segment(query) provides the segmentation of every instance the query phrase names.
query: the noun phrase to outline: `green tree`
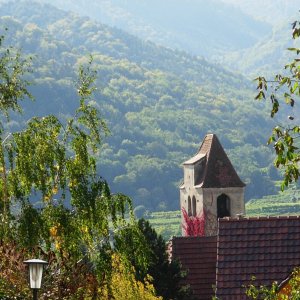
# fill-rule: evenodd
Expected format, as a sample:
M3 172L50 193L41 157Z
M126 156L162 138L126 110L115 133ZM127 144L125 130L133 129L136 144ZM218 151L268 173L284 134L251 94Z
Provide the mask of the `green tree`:
M95 87L96 72L92 67L92 57L86 65L79 68L78 80L76 84L79 98L79 105L73 117L62 123L55 115L31 118L24 129L18 132L8 133L1 128L0 137L0 171L1 175L0 186L0 239L6 244L17 243L17 250L26 249L28 253L53 254L58 266L51 276L59 271L61 275L52 279L59 283L61 290L55 295L60 295L66 285L81 288L74 283L81 282L83 277L70 275L72 270L80 270L80 263L86 267L86 278L92 277L96 284L84 295L89 299L104 299L101 290L111 289L113 267L112 260L114 252L110 242L113 232L125 227L136 228L130 199L122 194L112 194L106 181L97 175L96 162L102 139L108 132L105 122L94 105L93 94ZM27 89L28 83L22 76L26 74L27 60L22 60L19 52L15 53L9 49L0 50L0 95L1 105L0 110L3 114L3 118L8 118L11 110L22 111L18 101L30 95ZM8 275L4 272L0 277L4 294ZM50 299L84 299L74 295L70 298L57 296ZM146 262L143 255L140 261ZM2 36L0 46L4 45Z
M5 114L7 118L10 110L21 112L21 108L19 102L27 97L32 98L32 97L27 88L30 82L24 78L24 74L26 74L30 69L31 58L23 58L20 51L12 47L3 47L4 39L5 35L0 35L0 108L1 112Z
M288 48L289 51L295 54L294 59L284 67L286 72L276 75L272 81L262 76L256 78L258 94L257 93L256 99L264 99L269 98L272 104L271 115L272 118L279 113L281 106L284 102L292 109L291 115L287 116L287 120L283 120L282 125L278 125L273 128L273 132L269 139L268 143L273 145L275 150L276 156L274 163L277 168L282 167L284 170L284 179L281 186L282 190L292 182L298 180L300 173L299 168L300 154L298 138L300 137L300 124L294 124L298 121L294 114L297 114L295 107L300 96L300 61L299 56L300 52L300 48ZM292 35L293 39L298 39L300 36L300 21L295 21L292 25ZM287 110L281 109L281 110L285 116Z
M177 261L169 261L167 252L166 251L166 243L161 235L158 235L155 230L151 227L150 223L143 219L138 220L138 227L144 238L149 251L148 256L148 265L146 269L141 269L136 257L137 256L131 254L137 252L133 241L135 240L135 233L131 230L125 229L119 232L116 236L116 247L120 252L125 253L129 260L130 260L136 271L138 280L143 280L146 276L146 274L150 275L153 279L153 284L158 295L163 297L163 299L176 299L180 300L187 299L192 299L191 290L186 286L182 286L180 283L186 274L182 269L180 263Z
M24 78L24 74L29 71L30 59L22 59L21 52L16 50L12 47L3 47L4 39L4 35L0 35L0 111L8 120L10 111L16 111L21 112L21 108L19 104L20 101L27 97L32 98L32 97L27 88L30 83ZM5 161L3 145L4 142L7 137L4 136L3 124L0 121L0 159L2 179L2 186L0 206L0 212L2 212L5 219L9 213L9 200L7 182L7 171L5 167Z

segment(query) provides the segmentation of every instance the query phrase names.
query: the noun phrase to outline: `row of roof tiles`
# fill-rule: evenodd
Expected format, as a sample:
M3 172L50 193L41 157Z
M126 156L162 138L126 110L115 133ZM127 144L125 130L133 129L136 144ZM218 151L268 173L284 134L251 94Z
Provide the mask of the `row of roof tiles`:
M210 299L214 293L213 286L216 286L216 295L223 300L246 299L245 290L245 286L251 283L251 277L256 276L256 283L259 285L271 285L274 280L281 282L290 274L295 267L300 265L300 216L281 216L283 217L237 218L227 218L219 219L218 228L218 236L214 237L175 237L172 241L172 256L180 259L184 267L188 269L189 273L185 282L189 283L193 289L196 296L201 300L206 300Z

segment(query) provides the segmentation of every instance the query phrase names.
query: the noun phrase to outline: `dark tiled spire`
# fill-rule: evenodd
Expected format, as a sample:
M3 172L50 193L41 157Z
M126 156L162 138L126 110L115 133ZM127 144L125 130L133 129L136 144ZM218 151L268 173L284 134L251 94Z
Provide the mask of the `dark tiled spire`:
M245 185L241 180L237 174L223 148L215 134L209 134L205 136L205 137L199 149L197 154L192 158L183 164L195 164L200 161L205 161L204 168L201 168L201 173L198 177L202 180L196 184L201 187L206 188L214 188L237 187L244 187Z

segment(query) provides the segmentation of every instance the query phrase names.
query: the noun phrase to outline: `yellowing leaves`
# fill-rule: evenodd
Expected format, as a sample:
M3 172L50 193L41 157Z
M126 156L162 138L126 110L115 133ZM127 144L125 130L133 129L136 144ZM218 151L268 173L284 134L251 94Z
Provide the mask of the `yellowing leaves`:
M56 250L60 250L62 247L62 239L60 235L59 236L60 226L61 226L58 222L58 224L53 226L49 228L50 235L54 241L54 247Z
M77 181L76 179L72 179L74 180L70 180L69 185L70 188L76 187L78 182Z
M112 298L116 300L162 300L163 298L155 295L155 291L153 286L151 283L151 278L147 278L144 285L142 282L136 280L134 274L134 270L126 265L122 258L116 254L113 254L112 259L112 271L113 269L111 284L111 295L108 295L108 291L104 289L100 292L104 296L103 300L107 300Z
M86 226L82 226L81 229L82 232L84 233L88 233L88 227Z
M58 187L56 186L55 185L52 189L52 193L55 194L58 192Z
M58 233L58 226L54 226L52 227L51 227L49 231L50 231L51 238L52 237L56 237Z
M51 197L48 195L44 195L43 200L44 198L45 203L46 202L50 201Z

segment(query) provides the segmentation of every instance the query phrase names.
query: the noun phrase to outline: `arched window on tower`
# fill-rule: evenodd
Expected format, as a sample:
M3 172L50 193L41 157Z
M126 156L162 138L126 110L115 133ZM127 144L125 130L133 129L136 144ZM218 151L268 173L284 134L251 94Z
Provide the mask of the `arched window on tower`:
M196 208L196 199L194 195L192 198L192 215L195 216L196 216L197 213Z
M217 199L217 218L221 218L230 216L230 198L225 194L221 194Z
M191 199L189 195L188 197L188 216L191 216L192 214Z

